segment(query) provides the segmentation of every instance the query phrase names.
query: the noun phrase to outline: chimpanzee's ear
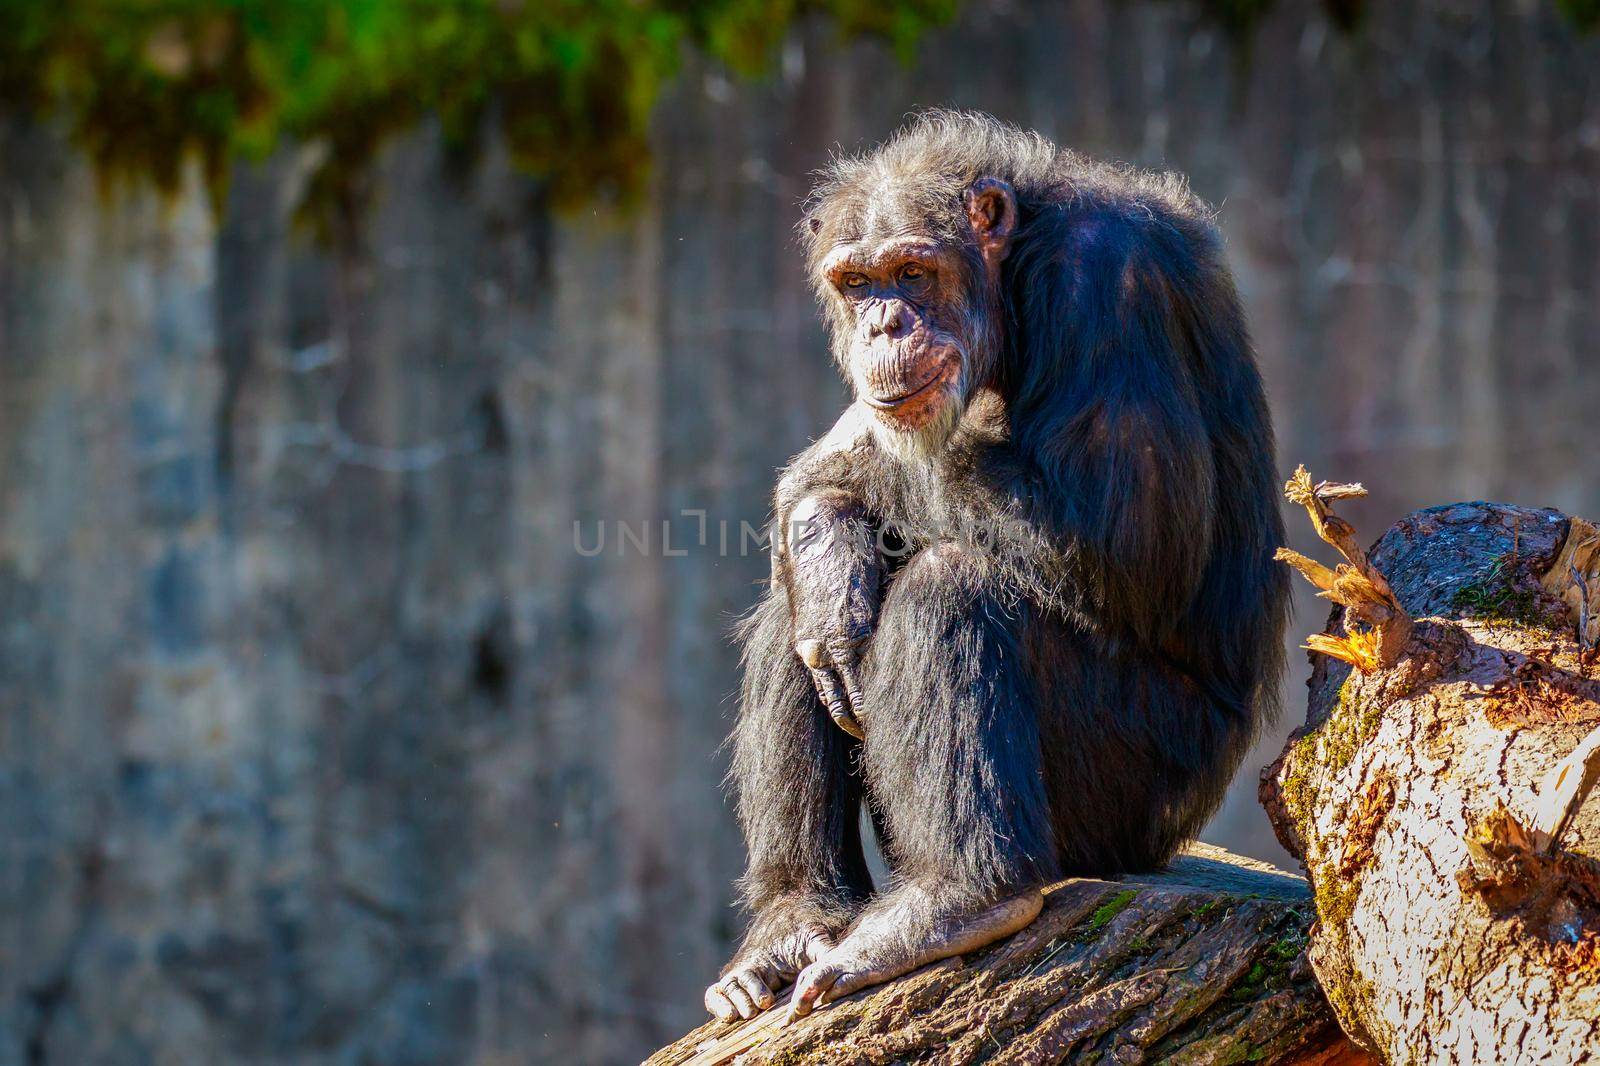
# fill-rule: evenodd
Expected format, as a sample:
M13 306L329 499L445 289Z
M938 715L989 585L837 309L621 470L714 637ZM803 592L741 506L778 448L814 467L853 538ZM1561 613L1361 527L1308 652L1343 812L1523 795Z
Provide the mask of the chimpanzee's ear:
M984 258L991 270L995 270L1008 253L1010 241L1017 221L1017 205L1012 187L1005 181L990 177L982 177L969 186L964 195L965 210Z

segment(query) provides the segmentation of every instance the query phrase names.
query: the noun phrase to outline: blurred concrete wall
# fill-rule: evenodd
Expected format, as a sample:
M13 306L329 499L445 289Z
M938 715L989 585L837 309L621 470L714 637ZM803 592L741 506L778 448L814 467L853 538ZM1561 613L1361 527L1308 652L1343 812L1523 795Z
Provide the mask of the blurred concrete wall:
M755 598L765 556L741 549L739 522L759 523L776 466L829 424L844 402L795 264L790 232L808 175L834 147L869 143L915 105L980 106L1090 152L1182 169L1221 210L1279 421L1281 467L1368 482L1374 497L1351 513L1370 537L1413 506L1485 496L1600 515L1593 426L1600 404L1600 43L1578 39L1539 2L1380 4L1353 38L1330 31L1313 4L1283 3L1245 54L1181 5L1077 2L1033 8L978 1L909 68L813 25L793 38L766 84L738 85L693 64L660 113L655 185L642 209L556 219L495 149L471 171L443 161L427 131L388 150L361 237L320 249L289 224L306 168L296 153L239 172L220 218L196 189L169 203L141 191L99 195L94 176L54 129L11 121L0 144L0 1062L626 1062L699 1020L699 996L739 925L728 905L741 847L718 784L738 667L724 630ZM1251 854L1279 856L1253 800L1255 773L1282 738L1265 740L1208 837ZM1320 626L1323 610L1307 598L1291 636ZM1303 713L1298 655L1284 731Z

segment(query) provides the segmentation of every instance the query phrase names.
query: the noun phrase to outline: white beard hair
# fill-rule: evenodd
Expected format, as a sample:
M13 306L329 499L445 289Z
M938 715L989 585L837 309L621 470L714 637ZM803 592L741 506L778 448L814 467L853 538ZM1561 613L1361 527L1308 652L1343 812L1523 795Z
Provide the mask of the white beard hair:
M937 455L950 440L965 413L964 374L958 374L954 380L946 384L943 389L945 401L936 417L928 423L914 430L901 428L878 416L872 419L872 431L880 447L903 462L923 462Z

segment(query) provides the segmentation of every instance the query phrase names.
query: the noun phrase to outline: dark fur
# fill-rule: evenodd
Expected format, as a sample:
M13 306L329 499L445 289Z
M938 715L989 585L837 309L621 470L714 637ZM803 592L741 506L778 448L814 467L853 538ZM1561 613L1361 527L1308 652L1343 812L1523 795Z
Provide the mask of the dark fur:
M909 227L948 241L970 241L961 193L978 177L999 177L1014 188L1019 218L998 289L969 281L969 410L946 448L922 462L877 454L803 452L779 484L778 515L818 488L840 488L907 533L911 556L890 581L862 668L869 742L863 748L831 723L795 656L785 588L774 586L745 629L745 678L732 775L750 856L744 894L757 915L747 946L798 912L840 928L871 892L856 824L866 800L897 880L977 902L1067 874L1138 870L1162 865L1209 818L1260 726L1274 715L1288 586L1271 553L1282 542L1271 426L1241 310L1209 211L1177 178L1096 164L980 114L926 113L874 153L832 164L800 227L813 265L871 209L900 211ZM852 328L850 309L824 284L818 290L842 363ZM1003 519L1003 535L978 545L936 533ZM974 250L970 278L985 276Z

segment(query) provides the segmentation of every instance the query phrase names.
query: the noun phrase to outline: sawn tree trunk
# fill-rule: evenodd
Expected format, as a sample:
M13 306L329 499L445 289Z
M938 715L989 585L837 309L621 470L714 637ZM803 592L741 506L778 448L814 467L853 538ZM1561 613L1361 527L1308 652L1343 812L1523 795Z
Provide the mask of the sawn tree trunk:
M1334 572L1294 553L1281 553L1345 609L1310 643L1315 661L1307 724L1263 775L1262 800L1285 847L1305 861L1318 911L1309 958L1347 1033L1391 1063L1583 1062L1600 1052L1600 862L1600 807L1583 803L1600 767L1600 673L1593 648L1600 619L1600 533L1586 522L1551 511L1478 502L1419 511L1399 522L1367 555L1354 548L1354 531L1330 512L1330 504L1358 486L1311 486L1303 471L1290 491L1351 562Z

